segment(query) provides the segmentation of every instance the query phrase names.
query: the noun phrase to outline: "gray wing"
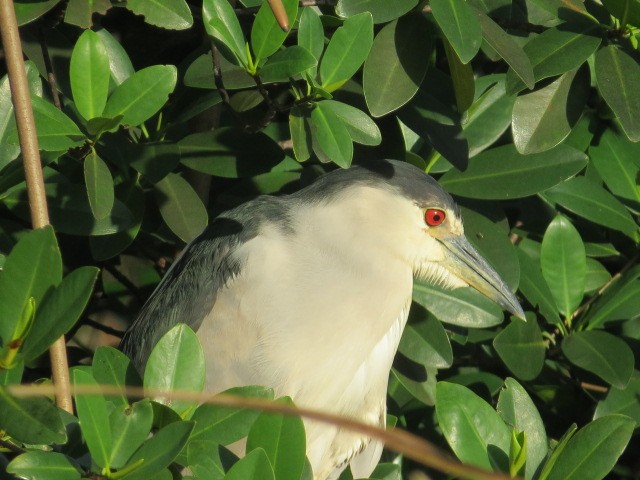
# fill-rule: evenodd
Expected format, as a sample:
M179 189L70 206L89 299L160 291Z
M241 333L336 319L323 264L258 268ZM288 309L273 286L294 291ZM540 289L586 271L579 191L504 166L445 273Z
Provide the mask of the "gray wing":
M273 197L260 197L217 218L195 239L187 246L179 258L171 267L140 311L139 315L125 334L120 345L121 350L130 357L139 372L143 372L147 360L152 349L159 339L177 323L185 323L195 331L199 328L204 318L214 307L217 291L240 272L241 265L233 256L234 250L241 244L256 236L263 222L277 220L274 216L274 211L281 221L285 216L285 207L281 200Z

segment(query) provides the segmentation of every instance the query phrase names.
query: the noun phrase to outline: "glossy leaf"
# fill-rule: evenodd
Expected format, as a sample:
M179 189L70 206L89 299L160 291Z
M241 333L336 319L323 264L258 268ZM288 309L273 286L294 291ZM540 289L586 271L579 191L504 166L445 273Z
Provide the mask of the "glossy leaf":
M133 465L141 460L141 466L129 474L122 477L122 480L148 480L161 471L171 464L171 463L185 446L193 429L193 422L181 421L176 421L162 428L149 439L137 450L129 460L129 465Z
M55 235L52 227L47 227L28 232L14 247L6 259L0 277L0 315L2 319L0 323L0 337L4 344L9 341L15 328L30 297L34 298L37 310L46 294L59 284L62 278L62 262Z
M518 96L513 109L512 126L514 144L521 154L528 154L546 151L554 147L567 137L579 119L585 104L589 87L589 81L586 70L574 70L564 74L548 85L533 92Z
M366 12L347 18L344 22L334 33L326 49L321 61L319 71L322 87L329 92L336 90L352 77L361 66L369 54L373 41L373 23L371 14Z
M640 280L634 279L622 285L616 285L607 290L603 296L595 303L586 318L588 325L588 329L597 328L608 323L621 322L635 317L640 314Z
M105 346L101 346L96 351L93 358L92 369L92 373L97 382L103 385L109 385L125 387L125 385L136 386L141 385L141 381L130 359L122 352L114 348ZM106 397L118 407L125 408L129 406L129 402L124 392L117 396L110 395Z
M93 24L93 14L105 15L112 6L111 0L69 0L65 10L64 22L68 24L76 25L82 28L87 29L91 28Z
M320 149L320 153L314 144L314 150L319 156L323 156L322 160L331 161L344 168L350 167L353 155L353 146L350 134L342 120L334 113L332 109L323 106L324 102L319 102L311 113L311 129L314 141Z
M284 32L278 23L268 2L263 2L257 13L252 26L251 35L251 44L256 64L271 56L280 48L289 32ZM286 12L290 26L294 25L298 10L298 0L283 0L282 3Z
M66 333L77 322L89 301L99 270L91 266L85 266L77 269L68 274L50 295L46 296L37 311L34 323L24 345L22 353L26 361L30 361L43 354L57 338Z
M511 433L509 428L492 407L470 390L461 385L445 382L439 382L436 387L436 415L440 427L448 443L456 455L462 462L484 468L491 469L501 455L508 455Z
M401 353L408 358L419 364L435 368L446 368L450 367L453 361L453 355L451 345L442 324L433 317L429 316L420 322L410 323L405 327L398 350Z
M576 177L554 187L544 193L545 197L578 215L590 221L624 233L632 239L639 239L639 227L633 219L627 209L601 186L584 177Z
M546 281L543 277L539 260L530 256L521 248L516 249L518 256L521 274L519 288L522 293L533 306L538 308L540 312L549 323L557 325L561 322L558 312L558 307Z
M533 89L535 80L533 68L529 59L520 45L487 15L479 11L475 11L481 27L484 40L500 55L511 68L514 73L524 84L528 89Z
M363 79L364 96L369 110L374 117L382 116L399 108L410 100L414 96L423 80L428 66L426 59L433 47L429 25L423 16L409 15L387 24L375 37L371 51L364 64Z
M54 471L56 480L81 480L81 470L70 458L60 453L34 450L24 453L13 459L7 467L7 472L27 480L44 480L50 478Z
M322 56L324 49L324 29L319 15L312 7L304 7L301 12L297 35L298 45L304 48L313 55L315 59L319 62ZM315 69L314 70L315 77Z
M640 25L640 2L637 0L603 0L602 3L612 15L618 18L619 20L628 24L636 26ZM623 27L627 25L620 25Z
M134 73L134 69L130 59L127 53L120 43L105 29L100 29L96 31L97 35L101 38L103 45L106 49L109 60L110 75L115 85L119 85L122 83Z
M42 0L38 2L15 2L15 9L18 25L21 26L26 24L42 16L58 4L62 0Z
M580 234L566 217L558 215L550 224L545 232L541 248L541 263L542 273L551 291L559 310L566 318L570 318L571 314L580 304L584 295L585 286L586 264L584 247Z
M497 411L505 422L507 424L513 427L516 432L525 432L527 445L526 456L525 479L533 479L537 469L546 456L548 451L547 438L543 421L537 408L525 389L513 378L506 378L504 388L500 394L497 405Z
M109 117L123 115L122 124L133 126L140 125L159 111L164 105L175 87L177 80L177 69L171 65L155 65L136 72L115 89L107 102L103 115Z
M185 179L172 172L155 185L155 195L162 217L172 231L185 242L189 242L204 230L208 220L208 216L205 208L197 194Z
M598 290L609 281L611 280L611 275L601 262L595 259L587 256L586 261L587 268L586 273L586 280L585 291L587 294Z
M621 389L614 387L610 388L605 398L598 402L594 415L594 419L600 418L612 414L620 414L625 415L633 419L636 423L636 429L640 421L640 373L635 370L630 381L625 388Z
M8 394L4 389L0 387L0 426L4 432L18 442L33 444L64 444L67 440L67 435L58 408L47 398L42 397L24 398L16 398Z
M633 432L635 422L626 416L620 415L610 415L593 421L577 432L569 441L566 447L559 456L554 466L549 473L548 480L577 480L587 478L604 478L611 470L627 445Z
M227 56L228 59L246 67L248 63L244 36L237 17L231 4L226 0L222 1L218 0L203 0L203 7L202 16L207 34L215 38L223 48L222 51L232 54Z
M294 77L317 65L317 60L309 51L302 47L294 45L278 52L271 56L260 70L260 76L264 79L272 81L288 81L289 77Z
M113 161L117 158L124 165L128 164L152 183L157 183L163 179L178 166L181 158L179 147L173 142L152 142L132 145L128 143L124 145L113 145L104 153L110 155L108 158Z
M632 143L626 137L612 129L607 129L602 134L598 143L590 146L589 153L592 163L610 191L615 195L640 207L640 188L637 183L637 179L640 172L640 165L637 161L640 156L640 143Z
M581 65L594 53L601 43L601 38L596 26L588 21L583 24L550 28L527 43L524 47L524 51L528 56L532 66L536 82L546 78L565 73L575 69ZM516 93L525 88L525 84L513 70L508 70L507 75L507 93Z
M112 445L109 462L112 468L122 468L131 456L142 444L147 438L151 430L153 421L153 411L151 404L148 400L142 400L134 403L133 405L120 405L116 406L109 416L109 421L112 438Z
M599 50L595 58L595 71L598 88L602 96L619 120L624 132L631 141L636 142L640 141L640 67L638 61L613 44Z
M628 345L621 339L607 332L594 330L575 333L565 338L562 344L562 351L573 364L593 373L617 388L625 388L629 381L634 369L634 355Z
M127 0L126 8L135 14L144 16L146 23L162 28L174 30L182 30L190 28L193 24L193 18L190 11L189 6L185 0Z
M80 114L87 120L100 116L106 104L109 88L109 60L107 52L99 35L91 30L86 30L78 39L72 53L69 73L74 102Z
M451 0L432 0L430 4L433 15L438 25L449 42L458 55L463 64L468 63L477 53L480 47L482 40L482 33L480 24L474 12L466 2Z
M239 178L250 177L267 172L283 159L284 154L281 148L271 139L261 132L249 134L232 129L222 127L211 133L197 133L186 136L178 142L180 153L180 162L192 169L211 175L228 178ZM261 159L260 163L255 161L258 155Z
M196 441L190 440L187 446L187 463L190 471L194 474L196 478L204 478L212 480L221 480L224 478L226 465L222 463L227 459L226 454L230 457L236 457L218 444L206 441Z
M570 147L561 145L545 152L525 156L518 153L513 145L506 145L482 152L469 161L469 165L466 171L450 170L440 180L440 184L451 193L462 196L481 199L500 199L519 198L534 194L554 186L579 172L586 164L587 158L585 154Z
M477 291L469 287L450 290L446 290L436 286L414 281L413 299L428 310L442 322L469 328L484 328L500 324L504 318L501 308L496 304Z
M178 390L200 392L204 388L205 374L205 363L203 350L196 335L191 328L184 324L178 324L166 333L157 343L149 356L144 373L144 387L165 390ZM192 402L187 402L163 398L158 401L169 406L181 416L186 415L194 406Z
M82 434L91 455L92 461L102 468L109 468L112 448L113 447L107 404L103 395L97 394L75 394L75 403L78 417L82 431ZM99 386L92 375L80 369L73 370L72 378L74 385L85 385L93 387Z
M474 74L470 64L463 64L457 54L453 49L448 41L444 41L444 48L451 77L456 101L457 110L461 113L466 112L473 102L475 95Z
M351 138L354 142L366 145L375 146L380 144L382 140L381 132L375 122L364 112L348 104L331 100L326 100L322 102L323 108L327 108L342 120Z
M248 435L247 442L247 449L248 453L259 448L264 450L274 471L275 477L280 480L298 480L302 473L306 458L306 440L304 426L301 417L280 415L266 412L262 412L256 419ZM287 405L294 405L290 398L286 397L277 401Z
M496 351L505 364L514 375L523 380L534 380L540 373L544 365L546 346L535 316L530 314L525 322L514 320L494 338L493 345Z
M303 162L310 158L312 150L312 136L309 121L310 116L308 112L298 106L294 106L291 110L289 117L289 125L293 150L296 160Z
M103 219L108 216L113 207L114 199L114 191L113 180L110 170L104 161L94 152L85 157L84 166L84 176L87 189L89 204L94 215L98 219Z
M225 475L224 480L273 480L276 478L268 457L264 449L258 448L248 454L234 465Z
M397 0L391 3L385 0L338 0L335 7L337 15L341 17L350 17L365 12L371 13L374 24L384 23L395 19L402 16L417 5L418 0Z

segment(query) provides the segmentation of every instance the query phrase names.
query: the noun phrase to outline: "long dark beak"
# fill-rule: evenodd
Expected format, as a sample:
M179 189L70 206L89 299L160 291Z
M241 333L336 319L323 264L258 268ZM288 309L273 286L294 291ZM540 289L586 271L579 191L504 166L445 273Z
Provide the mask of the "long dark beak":
M457 277L461 279L509 312L524 320L525 315L517 299L497 273L463 235L439 239L448 251L447 258L440 264Z

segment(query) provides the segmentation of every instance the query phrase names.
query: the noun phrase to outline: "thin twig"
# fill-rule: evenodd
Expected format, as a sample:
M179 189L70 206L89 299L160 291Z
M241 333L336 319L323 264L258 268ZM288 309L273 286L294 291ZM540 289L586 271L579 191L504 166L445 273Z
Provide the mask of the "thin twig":
M580 387L585 390L590 391L601 393L606 393L609 391L608 387L603 386L589 383L587 382L580 382Z
M0 0L0 31L5 52L9 80L23 161L33 229L42 228L50 224L45 193L44 183L35 125L21 44L13 2L9 0ZM50 353L52 372L52 379L56 387L56 405L70 413L73 413L67 357L64 336L60 336L50 348Z
M110 264L106 263L101 267L105 270L115 278L119 282L129 290L136 298L140 303L144 303L146 299L139 289L132 281L116 268Z
M352 418L312 409L287 405L262 399L241 397L228 394L217 394L189 391L110 385L74 385L74 395L93 395L100 393L107 395L120 395L124 393L133 398L152 397L158 399L188 401L230 407L251 409L293 416L301 416L310 420L336 425L370 438L374 438L383 441L386 447L402 454L426 466L456 477L473 480L515 480L505 474L493 472L469 465L463 464L430 442L400 428L389 430L358 421ZM39 384L11 385L5 387L7 392L16 397L28 397L49 395L56 390L55 385Z
M27 451L12 443L12 442L0 439L0 448L4 448L14 453L19 454L25 453Z
M62 108L59 94L57 86L57 81L49 53L48 48L45 37L44 29L41 28L39 31L39 40L47 73L47 79L54 104L58 109Z
M222 75L221 63L220 58L220 53L212 39L211 44L212 59L213 65L214 77L214 81L217 89L222 99L225 104L229 105L229 96L228 92L224 86Z

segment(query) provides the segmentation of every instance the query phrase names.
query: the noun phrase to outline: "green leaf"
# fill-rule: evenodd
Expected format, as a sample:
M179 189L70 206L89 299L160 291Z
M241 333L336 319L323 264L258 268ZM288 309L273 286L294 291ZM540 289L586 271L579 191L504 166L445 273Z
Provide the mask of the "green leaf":
M556 146L566 138L581 116L586 101L589 88L589 81L587 69L567 72L548 85L533 92L518 96L513 109L512 120L512 127L514 143L519 152L526 155L546 151Z
M574 422L569 428L551 449L551 451L538 476L538 480L547 480L549 473L556 463L559 456L565 449L569 441L577 430L577 426Z
M575 177L544 192L545 197L572 212L590 221L624 233L631 238L635 240L639 238L638 226L624 206L602 187L585 177Z
M273 480L276 478L268 457L264 449L258 448L248 454L234 465L225 475L224 480Z
M511 432L509 428L492 407L470 390L463 386L446 382L438 382L436 389L436 414L439 425L448 443L458 458L464 463L488 469L493 469L495 464L499 465L500 456L508 457Z
M96 267L84 266L74 270L66 276L50 295L46 296L37 311L34 323L24 345L22 352L26 361L31 361L45 352L56 339L70 330L73 325L77 322L89 301L99 271Z
M533 306L538 308L540 312L549 323L556 325L562 323L558 314L558 307L546 281L543 277L539 260L531 257L521 248L516 249L518 256L521 274L519 288L522 293L531 304Z
M130 59L127 53L119 42L105 29L102 28L96 31L97 35L100 37L108 55L111 79L112 79L115 85L119 85L132 75L134 74L134 69Z
M524 47L524 51L528 56L532 66L536 82L553 76L562 74L575 69L582 65L596 50L601 42L600 32L597 25L591 22L586 22L561 25L556 28L550 28L528 42ZM507 73L507 92L514 94L524 89L525 85L516 73L511 68Z
M309 51L302 47L294 45L279 51L270 57L262 68L260 69L259 74L264 80L273 81L288 81L289 77L294 77L317 65L317 60Z
M444 48L451 77L456 101L456 105L458 112L462 113L468 110L473 102L475 93L474 74L470 64L463 64L455 51L449 42L443 39Z
M69 72L72 92L75 105L81 115L88 120L100 116L106 104L109 90L109 58L100 36L91 30L86 30L78 39L72 53Z
M229 445L247 436L260 411L249 409L224 407L204 404L197 408L192 417L192 419L196 424L190 441L204 441L222 445ZM273 391L263 387L249 386L230 389L222 393L243 397L273 400Z
M610 287L601 298L596 301L590 310L585 320L589 329L597 328L608 323L619 322L634 318L640 314L640 280L634 279L621 286L617 284L613 287Z
M440 184L451 193L466 197L482 199L505 199L525 197L550 188L578 173L588 162L585 153L564 145L560 145L548 151L524 156L518 153L513 145L506 145L482 152L469 161L469 165L466 171L450 170L440 180Z
M529 314L526 322L518 321L513 321L494 338L493 345L500 358L514 375L523 380L534 380L540 373L544 365L546 346L535 316Z
M369 54L373 41L373 21L370 13L365 12L346 19L341 27L335 31L323 55L319 70L322 88L330 93L339 88L357 72Z
M515 74L525 85L528 89L533 89L535 80L533 68L529 59L524 51L517 42L496 23L490 17L479 11L475 11L481 27L484 40L500 55L511 68Z
M321 151L319 156L324 156L327 161L331 161L343 168L348 168L351 163L353 155L353 145L350 134L344 122L335 114L331 108L323 106L324 102L319 102L311 112L311 129L314 142L314 151L318 154L316 147L316 143Z
M631 202L636 208L640 207L640 188L637 183L637 179L640 172L640 165L637 161L640 156L640 143L633 143L620 133L613 129L606 129L601 136L598 144L590 145L589 154L592 163L610 191L615 195Z
M629 381L634 369L634 355L628 345L621 339L607 332L593 330L574 333L563 340L562 347L563 352L571 363L597 375L601 378L617 388L625 388Z
M636 429L640 421L640 372L634 371L630 381L625 388L621 389L614 387L610 388L605 398L598 402L594 415L594 419L600 418L612 414L620 414L628 416L635 420L636 424Z
M500 324L504 318L501 308L496 304L477 291L469 287L446 290L440 287L415 281L413 289L413 299L432 313L438 320L450 324L470 328L484 328Z
M317 12L312 7L304 7L301 12L297 35L298 45L304 48L313 55L317 62L321 59L324 48L324 31L321 19ZM314 68L312 77L315 77L317 68Z
M45 189L50 219L57 232L75 235L107 235L128 229L132 222L132 215L122 202L116 199L109 216L103 219L96 219L92 213L87 197L86 191L83 186L67 183L47 183ZM26 192L22 189L15 189L4 199L4 203L17 215L26 219L30 219L30 212Z
M282 30L275 17L268 2L263 2L254 20L251 32L251 44L256 64L274 54L281 47L289 32ZM283 0L283 5L289 21L289 25L293 26L297 16L298 8L298 0Z
M167 425L162 428L151 438L143 443L143 444L133 455L130 459L128 465L135 465L137 462L142 461L141 466L137 469L129 474L122 477L121 480L147 480L158 477L152 476L168 467L186 445L194 426L193 422L181 421L177 421Z
M140 447L147 438L151 430L153 421L153 410L150 401L146 399L130 405L120 405L116 406L109 416L109 421L112 438L112 446L110 458L110 462L111 468L122 468L135 451Z
M17 1L13 2L17 19L18 26L24 25L42 16L58 4L62 0L41 0L37 2L29 1L28 2L22 1Z
M221 51L226 54L227 59L247 68L248 64L247 52L245 48L245 40L237 17L231 4L226 0L203 0L203 10L202 14L205 28L207 34L215 38L220 46L223 47Z
M115 117L123 114L122 124L136 126L141 124L159 111L164 105L175 87L177 80L177 68L172 65L155 65L136 72L119 85L108 99L103 115L107 117Z
M353 16L364 12L368 12L372 15L374 24L385 23L394 20L404 15L417 5L418 0L396 0L390 3L386 0L338 0L335 10L337 15L344 18Z
M379 145L382 140L381 132L375 122L364 112L348 104L332 100L325 100L321 102L324 108L327 108L342 120L352 140L357 143L374 146Z
M375 37L371 50L364 64L363 79L363 86L365 99L370 112L375 117L383 116L399 108L408 102L416 93L425 76L429 64L427 60L433 47L432 37L428 23L422 15L408 15L385 25Z
M398 350L406 357L421 365L434 368L446 368L450 367L453 361L453 355L451 346L445 330L441 323L431 316L427 316L425 319L418 322L407 324L402 335Z
M577 480L587 478L603 478L610 472L625 449L633 432L635 422L626 416L620 415L611 415L594 420L577 432L569 441L566 447L558 457L556 463L549 473L548 480Z
M6 347L4 342L8 342L23 313L25 306L32 296L35 300L37 310L46 294L59 284L62 278L62 261L53 229L48 226L41 229L33 230L25 234L15 246L7 257L0 278L0 319L0 338Z
M146 23L162 28L174 30L182 30L190 28L193 24L193 19L188 5L185 0L127 0L126 8L135 14L144 16Z
M127 397L124 392L125 385L136 386L140 386L141 382L140 378L131 361L125 354L114 348L106 346L100 346L96 351L93 357L92 368L92 373L97 382L103 385L110 385L123 387L123 392L119 395L111 395L107 396L108 400L113 402L117 408L125 408L129 406L129 402Z
M177 144L165 141L156 143L152 142L132 145L127 142L122 145L114 145L116 151L108 150L103 155L114 154L113 156L105 157L113 161L116 157L123 165L130 165L152 183L157 183L163 179L178 166L181 158L180 151Z
M541 261L542 273L549 287L559 309L566 318L570 318L575 309L579 306L584 295L586 269L585 250L580 234L567 218L558 214L549 225L543 237L541 249Z
M187 464L190 471L198 478L213 480L223 480L225 473L226 463L237 462L237 458L230 459L236 456L216 443L205 441L195 441L191 438L187 446Z
M435 20L445 36L457 54L463 64L467 64L478 53L482 40L482 31L478 18L472 9L465 1L447 0L431 0L430 5Z
M291 109L289 117L289 125L295 158L300 162L304 162L310 158L312 149L312 136L309 121L310 117L306 109L304 109L296 105Z
M162 217L171 230L181 239L185 242L189 242L205 229L208 219L207 212L202 202L189 183L177 174L171 173L155 185L155 195Z
M227 127L220 127L213 132L199 133L188 135L178 142L180 153L180 162L191 169L211 175L227 178L245 178L268 172L284 158L284 152L273 140L261 132L251 134ZM259 156L260 162L254 160Z
M93 25L93 14L105 15L112 6L111 0L70 0L65 8L64 23L78 26L85 29L90 29Z
M525 433L527 446L526 454L525 480L533 478L538 467L545 458L548 450L547 437L543 421L535 405L523 387L515 379L507 378L503 389L500 394L497 405L497 410L504 421L516 431ZM513 322L518 324L523 322Z
M597 86L602 96L619 120L624 132L631 141L636 142L640 141L640 67L638 61L613 44L599 50L595 58L595 70Z
M200 392L204 389L205 375L205 366L204 353L197 336L190 327L184 324L178 324L166 333L157 343L149 356L144 373L144 387L165 390L179 390ZM175 412L184 417L194 406L193 402L172 400L171 398L163 398L158 401L171 407Z
M596 292L598 290L604 285L611 280L611 275L601 262L595 259L587 256L586 261L587 270L586 271L586 279L585 292L588 294L592 292Z
M18 399L9 395L4 388L0 388L0 428L8 435L18 442L41 445L46 444L64 444L67 440L67 435L58 409L48 398L40 397L24 398Z
M91 455L92 461L102 468L109 468L112 448L113 446L107 404L102 394L74 394L76 409L82 432L83 437ZM85 385L98 388L98 384L95 380L92 375L80 369L74 369L72 377L74 386Z
M280 415L266 412L262 412L254 422L247 439L247 451L250 452L257 449L263 449L268 457L276 478L280 480L299 480L303 470L306 458L306 440L304 426L301 417ZM288 396L278 400L278 402L292 407L293 403Z
M56 480L80 480L82 472L76 464L68 457L60 453L34 450L24 453L13 459L7 467L7 472L28 480L46 480L55 476Z
M76 124L66 115L49 102L39 97L31 95L31 100L38 138L39 149L46 151L66 151L67 149L81 145L84 141L85 137ZM17 130L12 130L9 134L7 140L9 144L19 145Z
M602 3L610 13L624 23L621 27L628 25L640 26L640 2L637 0L603 0Z
M88 199L93 215L98 219L103 219L107 217L113 208L114 198L114 191L113 180L110 170L104 161L93 151L85 158L84 165L84 176L87 189Z

